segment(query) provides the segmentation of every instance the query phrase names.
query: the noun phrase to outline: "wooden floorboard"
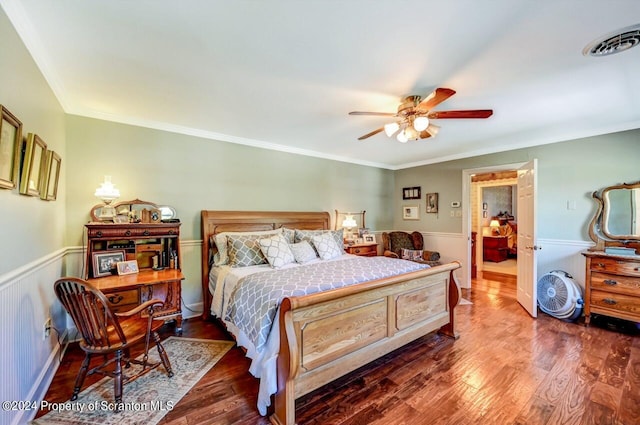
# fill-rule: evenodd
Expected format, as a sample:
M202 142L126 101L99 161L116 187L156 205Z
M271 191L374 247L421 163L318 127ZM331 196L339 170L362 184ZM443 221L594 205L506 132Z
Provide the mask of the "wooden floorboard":
M296 404L296 417L300 425L411 424L504 424L531 425L588 424L640 425L640 332L637 324L595 316L590 327L585 327L581 318L577 323L564 322L541 313L533 320L517 302L515 284L512 280L485 274L482 278L473 281L472 290L463 290L463 295L473 304L459 306L455 312L461 338L454 340L435 334L421 338L299 399ZM249 362L241 349L233 347L160 422L165 425L242 424L268 424L268 419L259 415L256 406L258 381L248 373ZM69 398L82 355L78 347L71 345L67 351L46 395L48 401L64 401ZM193 319L184 321L184 336L228 340L232 339L218 323ZM166 325L161 332L164 339L173 333L173 325ZM98 378L87 378L86 387Z

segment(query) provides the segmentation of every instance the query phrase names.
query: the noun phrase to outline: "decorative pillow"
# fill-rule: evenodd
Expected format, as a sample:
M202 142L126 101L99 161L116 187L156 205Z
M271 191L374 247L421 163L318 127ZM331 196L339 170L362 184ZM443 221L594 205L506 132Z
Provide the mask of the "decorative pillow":
M213 238L218 251L214 256L214 265L217 266L225 265L229 263L228 246L228 237L233 236L256 235L256 239L257 239L276 234L281 234L283 230L279 229L265 231L243 232L224 232L216 234Z
M322 234L313 236L312 240L315 247L321 259L328 260L339 256L343 254L343 249L340 248L336 242L333 235L329 233L324 233Z
M265 264L267 261L260 248L259 240L265 236L263 235L244 235L240 236L228 236L228 250L229 264L233 267L244 267L254 265Z
M280 234L267 238L258 240L261 251L266 258L271 267L275 268L279 268L287 264L295 262L294 256L285 237Z
M296 262L302 264L313 260L318 258L315 250L308 241L304 241L289 245L289 247L294 256Z
M289 244L293 244L295 241L295 231L294 229L284 228L283 226L282 230L285 238Z
M313 245L317 252L317 248L313 243L313 237L318 235L327 234L331 235L334 239L341 253L344 253L343 244L344 244L343 235L343 229L333 231L329 230L301 230L295 229L295 242L297 243L305 240Z
M404 247L401 251L401 258L407 260L414 261L423 259L423 250L418 250L404 249Z

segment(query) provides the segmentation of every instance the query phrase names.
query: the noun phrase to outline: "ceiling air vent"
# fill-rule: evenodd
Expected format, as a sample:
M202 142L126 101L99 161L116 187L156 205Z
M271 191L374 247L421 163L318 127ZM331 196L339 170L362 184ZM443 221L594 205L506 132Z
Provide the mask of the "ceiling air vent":
M640 24L628 27L606 35L588 44L583 50L583 55L597 57L609 55L625 51L639 44L640 42Z

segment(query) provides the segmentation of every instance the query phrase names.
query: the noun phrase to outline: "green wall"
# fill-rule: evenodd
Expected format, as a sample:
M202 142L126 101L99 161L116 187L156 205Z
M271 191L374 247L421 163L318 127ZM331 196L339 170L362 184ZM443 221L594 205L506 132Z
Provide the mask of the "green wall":
M399 170L395 173L394 218L393 227L398 229L458 233L463 231L461 217L450 217L451 202L456 201L468 204L469 199L463 199L462 171L505 164L524 163L534 158L538 159L537 221L538 225L538 237L562 240L589 240L587 227L595 211L596 204L591 197L592 192L614 184L640 181L640 129L622 132L474 157L465 159ZM402 201L402 187L421 186L423 196L420 202L420 221L403 221L401 214L402 205L415 204L415 201ZM439 214L425 214L425 193L437 192L439 196ZM568 210L567 201L575 202L576 210Z
M66 156L65 115L58 101L2 9L0 11L0 103L13 113L23 124L23 133L25 137L30 132L39 135L50 148L62 156L62 166L57 201L51 202L43 201L35 197L20 195L17 189L12 190L0 189L0 275L22 266L64 247L65 223L65 167L67 160Z
M367 226L373 229L387 229L393 224L393 212L388 206L392 203L393 183L393 171L386 170L262 149L76 116L67 116L68 162L68 195L67 232L70 244L79 245L82 240L83 225L88 221L90 208L101 202L92 195L105 175L111 175L114 183L121 193L120 201L138 199L175 207L182 224L182 240L200 239L200 211L204 209L219 210L329 211L334 219L334 210L347 211L367 210Z

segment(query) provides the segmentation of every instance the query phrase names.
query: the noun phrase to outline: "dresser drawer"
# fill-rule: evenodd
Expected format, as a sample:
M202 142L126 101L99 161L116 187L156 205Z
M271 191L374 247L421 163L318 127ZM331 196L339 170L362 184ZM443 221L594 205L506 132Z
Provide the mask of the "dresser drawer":
M89 238L106 238L110 239L123 238L123 239L141 237L168 236L179 236L179 228L176 226L167 226L162 224L152 225L137 225L120 226L99 225L97 226L87 226Z
M108 301L109 306L111 310L115 312L119 312L126 311L138 305L139 301L138 290L134 289L130 290L121 291L113 292L109 292L104 294Z
M598 257L591 260L591 270L595 272L603 272L617 274L623 274L631 276L636 276L640 277L640 261L626 261L609 258Z
M364 245L362 246L351 246L347 248L347 252L351 254L362 256L376 256L377 254L377 245Z
M598 307L629 313L636 315L640 314L640 298L632 296L596 290L592 290L590 300L591 307Z
M591 288L595 290L601 290L635 296L640 297L640 276L639 278L593 272L591 276Z

